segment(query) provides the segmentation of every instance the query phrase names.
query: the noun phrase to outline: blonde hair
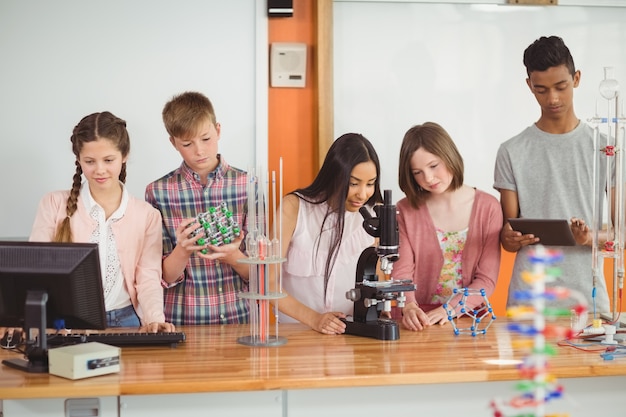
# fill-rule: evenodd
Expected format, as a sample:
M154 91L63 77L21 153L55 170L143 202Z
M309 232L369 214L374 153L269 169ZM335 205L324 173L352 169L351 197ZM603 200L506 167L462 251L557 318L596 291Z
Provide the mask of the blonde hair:
M181 94L173 97L170 101L166 103L162 112L162 116L165 127L170 137L185 138L189 138L195 136L203 123L208 120L215 125L216 123L216 118L213 106L210 100L203 94L196 92L185 92Z

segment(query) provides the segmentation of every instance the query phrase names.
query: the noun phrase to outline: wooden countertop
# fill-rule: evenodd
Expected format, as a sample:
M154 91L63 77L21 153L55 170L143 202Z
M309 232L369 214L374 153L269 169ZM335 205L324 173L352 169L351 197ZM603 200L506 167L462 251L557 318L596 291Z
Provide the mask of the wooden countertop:
M237 343L238 337L250 335L249 325L203 326L180 328L186 333L187 341L177 347L131 347L122 349L121 372L74 381L47 374L29 374L0 365L0 398L7 399L130 395L319 388L519 380L516 364L505 361L524 359L528 353L514 342L524 337L507 330L507 320L499 318L489 327L486 335L454 335L452 325L436 326L421 332L402 331L398 341L383 341L355 336L332 336L322 335L299 324L284 324L279 326L279 336L287 338L286 345L274 347L251 347ZM551 373L558 378L626 375L626 358L606 362L599 354L580 351L570 347L557 347L557 355L549 359ZM0 359L17 357L15 353L0 350Z

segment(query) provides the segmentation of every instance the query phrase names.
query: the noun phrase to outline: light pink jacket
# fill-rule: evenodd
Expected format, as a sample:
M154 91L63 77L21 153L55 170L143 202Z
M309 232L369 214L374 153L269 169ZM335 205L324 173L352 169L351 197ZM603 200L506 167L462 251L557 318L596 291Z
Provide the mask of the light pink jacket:
M163 307L163 289L161 285L162 266L162 222L160 212L146 202L129 195L128 205L122 218L112 224L112 229L114 234L126 286L133 305L140 318L143 325L154 322L165 322ZM40 201L29 240L49 242L53 239L58 226L66 216L66 205L70 191L56 191L46 194ZM88 213L80 196L77 203L77 210L70 220L74 242L89 242L97 223Z
M398 279L412 279L417 288L415 292L406 294L407 303L413 301L424 306L424 310L431 309L430 300L435 291L444 261L434 224L427 208L424 204L418 209L414 209L405 197L397 203L399 234L399 248L400 258L393 266L393 278ZM502 213L500 205L496 198L480 190L476 190L467 237L462 256L462 266L463 286L477 290L484 289L487 297L493 293L499 272L501 253L499 235L502 225ZM478 305L482 300L474 297L468 300L468 308Z

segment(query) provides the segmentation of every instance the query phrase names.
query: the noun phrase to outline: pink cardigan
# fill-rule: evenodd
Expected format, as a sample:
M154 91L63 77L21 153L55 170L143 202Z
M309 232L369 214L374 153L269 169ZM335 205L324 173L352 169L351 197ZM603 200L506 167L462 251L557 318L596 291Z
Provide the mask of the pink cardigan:
M143 325L154 322L165 322L163 307L163 289L161 285L162 265L162 222L160 212L144 201L130 196L124 216L118 221L111 224L115 238L122 270L131 301ZM58 226L66 216L66 203L70 191L55 191L45 195L40 202L29 240L47 242L52 240ZM71 226L74 242L90 242L92 232L97 226L97 222L91 218L79 195L76 212L71 218Z
M399 250L400 258L393 266L393 279L412 279L416 286L416 291L406 294L408 302L416 302L426 311L433 308L429 301L437 286L444 259L430 213L424 204L418 209L411 208L408 199L404 198L398 202ZM501 252L499 237L503 219L500 205L496 197L476 189L466 242L462 257L463 286L474 289L484 289L487 297L493 293L499 272ZM467 307L471 308L483 302L482 297L470 297Z

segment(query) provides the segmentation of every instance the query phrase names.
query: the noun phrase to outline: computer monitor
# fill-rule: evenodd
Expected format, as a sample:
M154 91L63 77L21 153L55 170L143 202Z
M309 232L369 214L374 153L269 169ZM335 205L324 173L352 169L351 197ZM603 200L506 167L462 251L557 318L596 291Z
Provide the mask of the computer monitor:
M26 356L29 360L21 359L3 360L3 364L30 372L48 372L47 349L46 328L93 329L105 329L107 323L102 286L100 264L97 243L62 243L40 242L0 241L0 327L18 327L24 330L26 345Z

